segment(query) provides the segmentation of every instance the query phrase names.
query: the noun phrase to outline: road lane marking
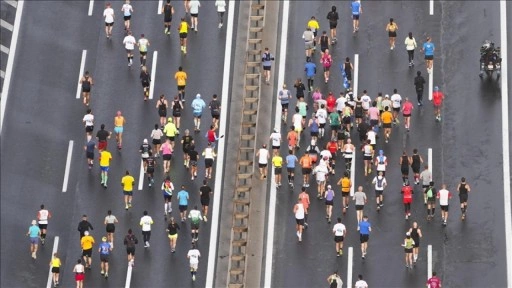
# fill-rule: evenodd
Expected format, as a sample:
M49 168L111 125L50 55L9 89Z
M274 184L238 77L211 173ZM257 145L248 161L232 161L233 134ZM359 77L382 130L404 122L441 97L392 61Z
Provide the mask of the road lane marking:
M427 162L428 164L428 168L432 175L433 171L432 156L433 151L432 153L432 148L428 148L428 157ZM432 178L433 180L433 175Z
M57 252L58 248L59 240L59 236L55 236L54 241L51 257L51 259L53 259L53 255ZM52 267L50 264L48 279L47 283L46 288L52 288L53 275L52 271Z
M430 73L429 74L429 96L428 96L430 101L432 101L433 95L433 66L432 64L432 68Z
M158 15L162 14L163 0L159 0L158 3L158 8L157 13Z
M427 279L430 279L432 276L432 245L428 245L427 256Z
M0 76L2 79L5 78L5 72L2 70L0 70Z
M430 0L429 3L429 9L430 15L434 15L434 0Z
M65 170L63 183L62 190L63 193L68 191L67 190L69 177L72 154L74 142L75 141L71 140L69 142Z
M90 0L88 11L88 16L92 16L93 12L94 0Z
M13 31L14 26L7 22L2 19L0 19L0 26L10 31Z
M209 248L207 271L205 287L214 287L215 270L217 246L218 242L219 222L220 209L222 189L224 157L225 153L219 153L216 162L216 166L215 181L212 212L212 219ZM226 42L224 59L224 63L222 89L221 107L228 107L230 93L230 68L233 39L233 29L235 1L229 1L227 13L227 21ZM221 112L219 128L219 135L226 135L226 122L228 109L221 109ZM227 141L220 141L218 144L218 151L224 152Z
M506 13L507 9L505 0L501 0L500 3L501 49L502 63L506 64L501 66L501 80L502 120L502 136L503 162L504 208L506 244L506 259L507 279L508 287L511 287L512 283L512 221L511 204L510 159L509 133L508 98L508 64L507 22Z
M144 171L144 167L143 160L141 159L139 179L138 185L138 189L140 192L143 188L144 178L145 174Z
M155 51L153 53L151 72L150 90L149 97L150 100L153 99L154 90L155 80L156 69L158 53L159 52Z
M358 88L358 82L359 58L359 54L355 54L354 57L354 76L352 89L354 96L354 98L357 98Z
M355 184L354 186L355 180L355 170L356 154L358 153L352 153L351 170L350 175L350 179L352 186L351 184L350 192L350 196L353 197L355 192Z
M81 93L81 86L80 81L84 73L87 50L83 50L82 53L80 68L78 80L78 83L76 93L76 99L80 99Z
M11 0L7 0L3 1L15 8L17 8L17 3L18 5L17 1ZM21 0L20 2L22 2Z
M347 282L346 284L348 288L352 287L352 283L353 265L353 247L349 247L348 251L348 255L347 272Z
M1 45L0 46L0 51L6 54L9 54L9 48L5 47L7 46Z
M10 49L11 53L9 55L7 62L5 73L5 77L1 95L0 104L0 134L3 127L3 120L4 118L6 105L9 93L10 83L15 56L20 25L23 10L24 2L23 0L20 0L16 3L17 7L13 31L11 40ZM7 3L12 2L17 2L13 1L6 1Z
M128 264L127 274L125 284L125 288L130 288L131 283L132 271L133 270L132 265Z

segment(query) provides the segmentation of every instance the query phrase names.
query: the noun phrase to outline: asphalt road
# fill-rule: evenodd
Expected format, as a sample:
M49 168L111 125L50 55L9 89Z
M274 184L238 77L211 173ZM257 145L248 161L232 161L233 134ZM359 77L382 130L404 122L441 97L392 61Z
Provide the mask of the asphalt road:
M139 182L140 160L138 149L144 138L149 138L154 124L158 122L156 99L144 104L139 76L139 55L136 51L133 66L128 69L125 52L122 42L124 35L120 2L113 3L116 15L112 40L106 40L102 15L104 2L95 2L93 16L87 16L88 2L27 2L21 26L17 56L2 136L2 174L1 195L2 287L42 287L46 284L54 237L61 237L58 249L63 265L61 269L61 281L63 288L74 285L73 267L80 254L79 237L76 227L83 214L87 214L95 229L92 234L98 243L105 233L103 222L107 210L111 209L120 222L116 227L116 237L108 281L99 274L99 255L94 251L92 272L87 272L85 283L88 287L124 287L127 269L126 254L122 240L128 228L132 228L141 242L142 237L138 223L143 211L147 210L154 220L151 247L145 250L142 243L138 245L131 287L190 286L204 286L208 256L209 223L202 223L198 245L202 255L196 284L191 282L187 254L190 247L189 223L182 225L175 255L171 256L163 214L163 201L160 186L163 179L163 171L159 161L156 171L155 188L148 188L146 179L142 191L135 190L132 209L125 213L120 180L127 168L135 178L137 187ZM189 33L188 55L184 57L180 52L176 25L184 12L183 3L176 3L171 37L163 36L163 15L157 15L157 2L132 2L135 11L132 20L132 30L137 39L142 32L151 42L147 63L151 70L153 51L158 51L154 97L164 93L169 101L176 92L174 74L180 64L188 74L186 107L182 117L181 131L193 129L190 103L195 94L200 93L208 105L214 92L220 95L221 79L219 71L223 65L225 29L217 29L218 18L213 2L205 2L202 7L198 33ZM104 190L100 185L99 166L88 171L83 146L85 141L82 120L85 110L81 100L75 99L82 49L88 50L85 69L90 71L95 81L92 91L91 107L95 116L96 132L102 122L108 130L113 130L113 118L117 110L121 110L126 119L122 151L116 151L114 137L108 141L113 158L109 174L109 188ZM42 202L52 213L46 245L39 250L37 261L32 261L28 249L29 243L24 234ZM182 183L190 193L189 207L199 203L199 189L204 171L204 161L200 159L198 179L191 181L189 173L182 168L182 149L178 144L171 169L176 192ZM211 120L210 111L204 110L201 133L193 135L199 152L207 145L204 135ZM68 146L70 140L74 141L68 189L66 193L61 193ZM177 218L178 208L175 198L173 204L173 215Z
M364 177L362 155L357 153L355 186L363 185L369 199L365 209L373 228L366 259L362 261L353 202L346 215L342 217L348 231L343 257L335 257L332 227L325 222L324 201L316 200L316 185L312 183L309 192L312 203L309 218L309 228L303 235L303 242L298 244L295 232L295 221L292 211L300 188L290 193L286 184L278 191L275 236L274 262L272 283L274 287L317 287L325 285L325 278L337 269L345 282L347 278L347 247L354 247L353 280L361 273L370 285L382 287L422 287L427 276L427 245L433 245L433 267L447 287L505 287L505 235L504 231L501 156L501 105L499 83L487 80L481 81L478 76L479 47L484 40L489 38L499 43L499 2L473 2L470 7L461 2L435 2L435 16L429 16L427 2L364 2L359 34L353 36L349 6L337 5L341 19L338 25L338 43L330 50L334 60L329 84L324 84L319 55L314 58L318 68L315 85L320 87L324 96L331 90L337 96L342 85L339 66L347 56L354 60L354 53L359 53L359 94L366 88L373 100L378 92L391 95L393 88L397 88L402 97L407 96L416 104L413 80L417 69L427 75L422 54L416 51L414 69L408 68L407 55L403 42L408 31L413 32L420 47L428 34L436 45L436 57L434 65L434 85L438 85L445 94L442 123L434 122L432 106L428 102L422 109L415 106L411 122L412 131L406 134L403 125L394 128L388 145L380 137L376 149L383 149L388 158L389 163L386 175L388 186L385 192L385 204L379 215L375 210L375 198L370 177ZM433 167L436 186L446 182L454 197L451 201L448 227L442 228L438 205L435 220L428 224L420 190L416 187L411 220L404 221L402 199L400 194L401 178L398 162L404 148L410 154L417 147L426 162L428 148L433 148ZM286 70L286 83L290 88L297 77L305 78L303 71L305 59L301 35L307 21L313 15L320 20L320 31L329 29L326 15L332 3L298 1L291 3ZM409 270L404 267L402 240L413 221L417 221L423 231L420 254L416 268ZM456 186L461 176L466 177L472 189L467 220L461 223ZM390 52L385 25L391 16L399 25L396 49ZM341 214L339 186L337 190L333 212L333 220ZM328 181L334 185L342 174L342 162L338 156L336 175ZM309 143L309 129L301 141L300 157ZM295 187L300 187L302 178L300 172L296 176ZM355 131L352 137L357 148L360 144ZM281 148L281 155L287 155L287 148ZM295 106L294 97L289 107ZM283 173L283 184L287 176ZM294 113L292 107L289 117ZM289 129L283 126L282 131Z

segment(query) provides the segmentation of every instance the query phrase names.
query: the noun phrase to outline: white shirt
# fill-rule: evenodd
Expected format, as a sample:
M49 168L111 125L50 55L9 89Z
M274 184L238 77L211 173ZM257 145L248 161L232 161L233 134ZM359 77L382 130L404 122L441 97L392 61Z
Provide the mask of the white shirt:
M332 157L332 153L328 150L322 150L320 153L320 155L322 159L326 156L329 158L327 159L331 159Z
M354 288L368 288L368 285L366 281L362 280L358 280L354 285Z
M84 273L85 269L84 265L82 264L76 264L74 268L74 272L77 273Z
M367 133L367 139L371 140L370 141L371 146L372 145L376 145L376 134L374 130L372 129L370 129Z
M210 147L209 149L208 147L206 148L205 149L202 154L205 158L206 159L214 159L215 155L213 148Z
M316 180L320 182L321 181L325 181L326 179L325 175L328 173L328 170L326 166L324 165L317 165L314 170L314 171L316 174Z
M187 257L189 258L190 264L198 264L199 262L199 258L201 255L198 249L192 249L188 251Z
M107 215L105 218L105 222L108 224L113 224L118 221L116 217L113 215Z
M368 110L370 108L371 100L370 96L369 96L365 94L361 97L362 105L363 109Z
M161 139L162 135L163 137L163 131L162 133L161 129L154 129L151 134L151 138L154 139Z
M345 106L346 99L343 97L341 97L336 100L336 107L337 111L342 111Z
M193 0L189 2L190 13L193 14L198 14L199 7L201 6L199 1L197 0Z
M125 43L125 49L132 50L133 50L136 42L135 38L131 35L128 35L124 38L123 43L124 45Z
M267 164L268 162L268 158L269 154L268 150L264 148L260 148L259 150L259 154L258 163L261 164Z
M324 109L321 108L317 110L316 115L318 119L319 124L324 124L326 123L327 115L327 111Z
M296 113L297 114L294 114L292 118L293 126L296 127L302 127L302 116L300 114Z
M114 11L111 7L105 9L103 14L106 23L113 23L114 21Z
M404 42L406 46L406 50L414 50L417 46L417 44L414 37L411 39L407 36Z
M39 212L38 217L39 221L37 222L40 224L48 224L49 211L45 209L41 209Z
M142 38L138 40L139 51L143 52L147 52L147 48L149 45L149 43L148 39L144 38Z
M372 183L375 184L375 190L382 191L387 184L386 178L383 176L377 176L373 179Z
M344 236L346 232L346 228L344 224L340 223L338 223L334 225L333 230L332 230L335 236Z
M124 16L131 16L131 11L132 13L133 9L131 5L127 3L125 3L122 7L122 9L120 9L124 12Z
M226 8L226 2L223 0L216 0L215 5L217 8L217 12L224 12L226 11L225 6Z
M377 171L385 171L386 169L386 163L387 157L385 156L377 156Z
M202 218L201 216L201 212L198 210L197 210L194 209L189 212L189 218L193 220L191 221L196 221L201 219Z
M295 218L301 220L299 219L304 219L305 213L304 207L302 203L298 203L296 204L298 209L296 210L295 214Z
M398 94L394 94L391 96L392 106L394 108L399 108L401 107L401 103L402 99L400 95Z
M274 146L279 147L281 143L281 134L276 132L274 132L270 135L270 139L272 140L272 146Z
M447 206L449 203L449 197L451 197L451 193L447 190L446 189L442 189L438 191L439 203L442 206Z
M151 217L152 216L146 215L142 217L141 216L140 224L142 227L142 231L151 231L151 224L153 224L153 221Z
M94 124L94 116L91 114L86 114L83 119L83 120L85 123L86 128L88 126L93 126Z

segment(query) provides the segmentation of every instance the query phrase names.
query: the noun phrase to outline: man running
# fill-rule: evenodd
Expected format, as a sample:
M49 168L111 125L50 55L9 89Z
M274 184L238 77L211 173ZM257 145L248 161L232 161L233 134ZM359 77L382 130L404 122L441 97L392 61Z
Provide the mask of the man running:
M189 260L190 267L190 271L192 276L192 281L195 281L196 279L197 270L198 270L199 259L201 256L201 255L195 244L192 244L192 248L188 251L187 256L187 257Z
M128 265L132 266L133 267L134 265L136 244L138 244L138 240L134 234L133 233L132 228L128 229L128 233L125 237L123 242L126 247L127 256L128 260Z
M149 156L150 150L151 152L151 147L147 139L144 139L139 149L139 153L141 154L142 163L143 161L144 172L147 173L147 160Z
M105 189L107 188L108 174L110 163L111 159L112 161L112 156L110 152L106 150L102 150L100 153L100 157L99 162L101 173L101 183L100 183Z
M160 124L163 128L166 123L167 113L168 106L168 102L165 98L164 94L161 94L159 100L157 101L156 108L158 109L158 113L160 118Z
M339 18L339 16L336 10L337 10L336 6L333 5L331 8L331 11L327 14L327 18L329 21L330 32L331 44L335 44L337 41L337 39L336 30Z
M261 59L262 64L263 68L263 75L265 79L265 82L268 86L270 83L270 74L272 61L276 60L275 59L273 54L271 54L268 47L266 47Z
M203 184L200 188L200 200L202 207L203 222L207 222L208 209L210 201L210 195L214 192L208 184L206 178L204 181L203 179Z
M199 0L190 0L188 6L190 12L191 20L191 29L195 29L194 30L197 34L198 30L198 16L199 12L200 2Z
M84 214L82 217L82 220L79 222L77 230L79 231L80 235L80 240L84 235L85 237L85 231L94 230L92 225L91 224L87 219L87 215Z
M140 66L146 66L146 58L147 54L148 46L150 46L150 43L148 39L146 39L144 34L141 34L141 38L138 40L137 45L139 47L140 57Z
M98 251L100 253L100 257L101 265L100 263L101 271L101 275L104 275L105 279L108 279L109 263L109 257L110 253L112 250L111 244L107 242L107 237L102 237L102 243L100 243Z
M418 106L422 106L423 104L423 96L424 86L426 82L423 76L421 76L421 71L417 71L417 75L414 79L414 84L416 92L418 104Z
M167 139L170 143L171 144L171 148L174 148L175 138L178 133L177 127L176 126L173 122L173 118L169 117L168 120L167 124L164 127L163 132ZM162 145L162 149L164 146L165 145Z
M423 190L424 192L424 204L427 205L427 194L426 196L427 191L430 186L430 182L432 182L432 174L430 170L429 169L428 165L426 165L425 164L424 169L419 176L419 181L417 182L421 181Z
M200 131L200 125L202 113L206 106L206 102L202 99L200 94L197 94L195 99L192 101L191 106L193 110L194 122L195 131L198 132Z
M440 91L438 86L436 86L435 85L434 90L432 97L432 101L434 108L434 110L435 118L437 122L441 122L441 109L442 103L444 99L444 94Z
M345 171L346 169L349 174L350 172L352 167L352 163L353 155L355 152L355 146L351 143L351 139L350 138L346 140L346 142L343 147L342 151L344 156L345 164Z
M48 220L52 217L51 213L48 211L42 203L41 205L37 215L38 225L41 231L40 239L41 243L44 247L46 236L47 228L48 224Z
M217 12L219 16L219 23L218 27L219 29L222 28L223 24L223 18L226 11L226 1L224 0L217 0L215 1L215 5L217 8Z
M310 174L312 173L312 169L313 161L310 156L310 155L307 151L300 159L299 164L300 164L302 168L303 182L303 186L305 187L309 187Z
M286 84L283 84L282 88L283 89L279 91L278 96L278 100L280 101L281 105L281 111L282 113L281 118L284 124L286 125L288 113L288 110L289 102L291 98L291 93L287 88Z
M432 272L432 277L428 279L427 283L426 284L427 288L441 288L442 286L441 281L437 276L436 271Z
M127 210L132 207L133 188L135 181L134 177L130 175L129 171L127 170L126 169L125 176L122 177L121 184L123 188L124 201L125 205L125 210Z
M429 184L429 186L426 190L427 206L427 220L429 221L433 218L435 214L436 200L436 190L434 187L434 183L432 180Z
M277 128L274 128L274 129L269 138L271 140L272 146L273 154L276 155L279 153L280 146L282 142L281 134Z
M387 106L384 107L384 111L381 115L381 121L384 129L385 139L385 143L388 143L390 136L391 132L392 124L394 121L393 113L389 112L389 107Z
M92 259L92 249L95 242L94 238L90 235L89 231L85 231L83 236L80 241L82 250L82 255L85 266L85 268L90 270L91 269Z
M164 213L165 217L172 212L172 198L174 189L174 185L171 181L170 176L166 176L165 180L163 181L161 189L163 194L164 200Z
M192 210L190 210L188 218L190 218L191 222L191 233L192 243L196 243L198 240L199 228L202 217L201 213L198 209L196 204Z
M162 7L162 12L164 15L164 34L169 35L171 34L171 28L172 16L174 13L174 7L170 4L171 0L166 0L166 4Z
M443 222L443 226L447 226L447 221L449 209L449 201L452 197L451 192L449 192L446 188L446 184L442 184L442 188L438 191L437 195L437 199L439 199L439 203L441 208L441 214Z
M413 224L411 228L409 229L408 233L410 233L411 237L414 241L413 250L413 263L415 264L418 258L420 241L420 238L422 238L422 233L420 228L419 227L417 222L413 222Z
M133 35L132 37L132 32L130 31L128 31L127 36L124 37L123 43L125 46L126 51L127 55L128 64L129 68L133 63L133 51L137 42Z
M343 282L341 278L337 273L337 271L336 271L326 279L329 285L329 288L342 288L343 284Z
M107 215L105 218L104 223L105 227L106 225L106 229L107 237L106 235L107 240L105 241L108 241L112 249L114 248L113 242L114 243L115 223L119 223L118 222L117 218L113 215L111 210L108 210Z
M408 182L409 171L409 167L412 161L411 157L408 156L406 151L404 150L402 155L399 159L399 163L402 176L402 182L404 183Z
M181 140L182 148L184 156L184 166L185 168L189 168L190 166L190 159L189 152L190 146L194 144L194 140L192 136L191 137L190 132L187 128L185 131L185 134L183 135Z
M362 9L360 1L356 0L353 0L351 4L352 17L353 21L353 33L354 33L358 32L359 28L359 22L360 14L362 14Z
M304 211L304 225L303 225L306 229L308 226L308 222L307 224L308 219L308 215L310 203L310 198L305 186L301 188L301 192L299 195L299 199L301 199L303 205Z
M466 183L466 181L465 177L462 177L460 182L458 185L457 190L459 193L459 197L461 210L462 214L461 216L461 220L465 220L467 209L468 194L471 190L470 185Z
M359 274L358 276L358 280L355 282L354 287L355 288L368 288L368 285L366 281L364 280L363 279L363 275Z
M181 50L185 56L187 53L187 44L188 26L188 22L182 16L180 24L178 28L179 33L180 43Z
M213 94L212 99L209 104L209 108L211 112L212 119L212 123L216 129L219 128L219 122L221 110L221 103L218 99L218 98L217 94Z
M344 224L342 224L342 220L341 217L337 217L337 222L334 226L332 231L334 235L334 237L336 252L337 257L342 256L343 254L343 243L344 239L346 236L346 228Z
M385 176L386 168L388 163L387 162L387 158L384 154L383 150L379 150L379 154L376 158L375 156L375 164L377 173L382 171L382 175Z
M362 186L359 186L357 191L354 194L353 199L355 202L355 206L357 219L358 223L362 221L364 206L367 202L367 198Z
M189 193L185 190L185 186L183 185L181 185L181 190L178 192L177 197L179 204L179 208L181 220L181 222L184 222L186 219L187 215L188 203L189 197Z
M266 178L267 176L267 169L268 161L270 158L269 152L266 144L262 144L262 147L257 151L256 156L257 158L258 156L258 166L260 174L260 178L261 180Z
M208 143L206 148L203 151L202 156L204 157L205 165L205 178L211 179L214 161L216 154L213 148L212 147L211 143Z
M82 93L83 101L84 105L89 106L90 102L90 93L91 89L94 84L93 79L89 72L90 71L86 71L84 75L85 76L82 76L79 82L81 84L82 88Z
M282 169L283 159L277 152L272 158L272 162L274 169L275 178L275 182L278 189L281 185L281 179Z
M357 230L359 231L360 235L361 249L362 255L362 259L365 259L365 257L367 253L367 249L369 237L369 235L371 231L371 225L369 221L368 223L368 216L364 215L362 220L363 221L359 222Z
M96 138L98 142L98 150L103 151L101 150L106 150L107 146L107 142L109 138L110 139L112 133L109 131L105 130L105 124L101 124L100 126L100 130L97 132L96 137Z
M351 181L349 177L349 174L346 170L343 177L336 184L341 186L342 197L342 201L343 213L344 215L349 206L349 202L350 190L352 186L352 185Z
M334 200L335 194L334 190L333 190L331 185L328 185L324 195L325 200L326 212L326 218L329 225L331 223L332 209L334 204Z
M154 183L154 174L156 163L155 156L154 158L153 154L151 150L148 152L148 156L146 159L147 167L146 169L148 182L148 186L151 188Z
M314 83L314 78L317 72L316 65L317 64L313 63L310 57L307 57L304 71L305 71L308 82L308 88L311 93L313 91Z
M393 114L394 124L399 124L398 115L399 114L402 101L402 98L400 94L398 94L397 89L394 89L390 99L391 99L393 111Z
M294 185L293 186L295 170L296 165L299 161L297 157L293 154L293 148L289 150L289 154L286 157L286 164L288 175L288 182L291 188L293 189Z
M146 248L150 247L150 243L149 243L151 235L151 225L154 223L152 217L148 215L148 211L144 211L139 223L142 229L142 231L144 246Z
M182 65L181 67L180 65L177 72L176 72L174 77L176 81L177 85L178 95L180 100L182 101L186 101L185 98L185 92L187 77L187 73L183 71Z
M92 110L89 108L88 107L86 114L85 116L84 114L83 120L82 120L85 126L86 138L88 142L92 137L92 133L94 129L94 115L92 114Z
M364 175L366 176L370 174L371 174L372 161L374 152L373 148L371 144L371 139L367 139L362 148L364 164ZM369 131L374 131L372 130L371 130Z
M111 7L111 5L110 3L106 3L106 7L104 10L103 15L105 23L105 30L107 39L111 39L109 38L112 37L112 28L114 23L114 19L115 15L114 16L114 11Z
M189 165L191 177L191 180L194 180L195 177L197 177L197 168L199 156L199 154L195 149L195 145L193 144L191 145L190 145L187 152L188 156ZM212 155L206 155L209 156L208 161L206 157L205 160L205 168L210 168L213 166L214 156ZM207 151L210 151L208 152L209 154L214 153L213 149Z
M376 203L377 207L377 212L379 212L383 205L383 194L384 190L387 185L387 182L385 177L384 177L382 172L378 172L378 175L372 180L372 184L376 185L375 186Z
M296 233L299 242L302 242L302 233L305 223L305 209L303 205L302 200L300 197L294 207L293 212L295 216L296 222L296 227L297 233Z
M130 22L133 11L134 11L132 5L130 5L130 1L128 0L126 0L121 9L122 13L123 11L124 24L125 28L123 29L129 31L130 29Z
M38 226L36 220L32 220L31 225L28 230L29 231L25 234L30 238L30 245L31 257L36 260L37 256L38 255L36 255L38 247L39 239L41 235L41 230Z

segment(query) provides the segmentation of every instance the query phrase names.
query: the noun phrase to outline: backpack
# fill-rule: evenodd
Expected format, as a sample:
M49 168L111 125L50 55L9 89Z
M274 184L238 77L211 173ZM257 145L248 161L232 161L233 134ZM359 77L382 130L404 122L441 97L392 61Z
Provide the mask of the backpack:
M429 190L427 190L427 196L428 198L432 198L433 196L433 188L429 188Z
M270 56L272 55L269 53L264 53L263 57L263 61L270 61L274 60L274 58Z
M332 288L336 288L338 287L337 280L334 278L333 278L330 283L330 286L328 287Z

